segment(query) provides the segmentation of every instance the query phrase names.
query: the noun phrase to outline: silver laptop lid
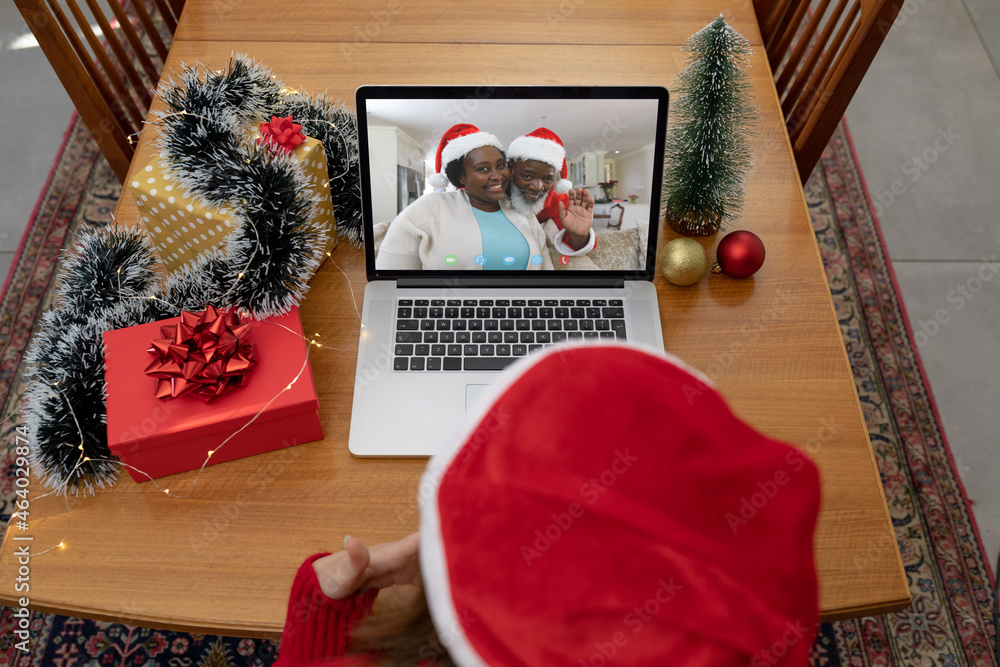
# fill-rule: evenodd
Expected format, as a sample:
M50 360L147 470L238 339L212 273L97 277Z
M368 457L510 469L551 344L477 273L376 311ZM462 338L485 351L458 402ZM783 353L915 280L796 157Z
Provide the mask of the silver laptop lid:
M362 86L356 94L366 264L368 280L393 279L401 286L618 286L626 280L653 280L668 102L668 90L657 87ZM561 143L564 151L566 178L558 170L546 176L553 189L560 180L572 182L572 190L585 187L594 203L593 249L573 252L560 242L558 206L551 193L541 213L532 214L542 203L517 196L521 193L537 196L537 191L519 190L509 168L502 195L493 193L510 224L522 232L521 251L507 250L510 236L487 240L480 236L481 215L468 202L482 185L469 173L468 189L458 188L441 174L435 180L443 144L445 159L473 143L496 145L502 154L489 151L490 170L505 168L506 152L516 139L515 153L528 152L555 165L562 153L547 151Z

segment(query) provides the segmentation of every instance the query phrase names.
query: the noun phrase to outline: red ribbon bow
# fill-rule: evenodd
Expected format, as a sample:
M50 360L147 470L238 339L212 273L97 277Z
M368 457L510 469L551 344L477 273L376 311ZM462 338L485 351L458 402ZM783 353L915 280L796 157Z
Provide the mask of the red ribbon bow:
M250 341L250 324L241 324L235 312L218 310L208 305L205 310L198 313L183 311L179 323L159 327L162 338L153 340L147 351L157 357L145 370L146 374L157 379L155 394L159 399L169 399L188 394L196 395L207 402L244 385L250 371L256 364L253 345Z
M302 126L292 121L292 115L285 117L272 116L270 123L260 123L259 128L261 136L257 139L257 143L264 143L276 149L291 153L293 149L305 140L305 135L301 132Z

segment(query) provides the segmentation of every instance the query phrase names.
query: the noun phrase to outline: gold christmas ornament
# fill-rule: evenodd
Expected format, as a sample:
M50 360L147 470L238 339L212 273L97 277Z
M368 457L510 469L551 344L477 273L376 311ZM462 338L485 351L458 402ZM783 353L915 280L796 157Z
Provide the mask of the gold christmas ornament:
M661 271L665 278L674 285L683 286L691 285L699 281L706 272L708 264L704 248L695 240L687 238L680 238L667 243L661 255Z

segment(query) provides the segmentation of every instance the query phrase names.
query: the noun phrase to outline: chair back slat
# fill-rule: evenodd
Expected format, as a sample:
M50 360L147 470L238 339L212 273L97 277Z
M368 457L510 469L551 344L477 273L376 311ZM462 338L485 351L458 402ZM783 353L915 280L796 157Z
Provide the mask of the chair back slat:
M755 10L802 181L808 177L901 8L904 0L840 0L830 11L831 0L821 0L813 7L804 0L754 0Z
M801 61L812 42L804 39L795 40L796 33L788 31L771 56L776 60L786 56L783 64L772 63L772 70L775 74L776 86L780 98L784 94L793 77L799 70ZM830 0L823 0L811 18L802 34L816 34L820 27L820 22L828 8ZM839 6L834 10L835 14L840 12L842 8ZM787 54L791 47L791 55ZM842 6L846 0L841 0Z
M107 44L113 52L117 61L113 69L124 75L133 88L130 92L139 98L138 110L143 117L147 111L152 99L140 75L112 27L95 0L86 0L88 6L102 33ZM113 72L108 76L114 76Z
M860 7L856 2L852 7L840 25L836 36L824 53L818 67L813 70L804 90L811 91L825 91L830 90L829 83L834 71L835 62L842 61L845 54L845 44L852 44L859 28L857 21ZM823 94L810 94L801 98L786 120L790 135L794 140L798 138L804 125L808 121L808 116L822 98ZM846 40L849 31L853 41Z
M152 100L152 90L158 81L168 50L178 12L184 0L173 0L167 8L169 23L152 0L107 0L110 12L102 7L97 0L85 0L86 6L76 0L13 0L18 8L115 174L123 182L135 151L131 137L140 131Z
M175 19L179 20L180 15L184 5L184 0L169 0L169 4L173 15Z
M78 55L76 47L82 48L82 44L72 44L63 27L69 24L61 10L57 15L45 5L44 0L15 0L18 8L70 97L76 105L81 117L90 129L101 150L117 174L128 170L128 159L122 159L128 146L124 141L124 134L117 125L118 121L102 95L92 83L94 65L89 58L83 62ZM70 33L77 37L70 26Z
M103 70L105 79L114 90L118 103L124 110L131 122L137 125L142 122L142 116L138 111L126 87L116 75L113 64L89 25L87 18L80 9L75 0L65 0L89 46Z
M151 16L142 1L138 0L130 3L144 29L146 36L152 43L161 61L165 61L167 56L168 48L161 38L158 31L155 26ZM176 26L169 28L169 34L173 35Z
M788 30L788 26L792 20L792 13L788 11L790 10L792 0L778 0L778 4L774 9L771 17L765 30L764 42L766 49L770 52L773 48L774 43L778 39ZM796 5L809 5L801 2Z
M132 20L127 15L121 4L115 0L107 0L108 5L117 19L119 27L130 44L132 51L132 57L138 61L149 81L150 85L155 86L159 77L159 69L153 62L147 52L147 48L143 43L141 38L132 24Z
M767 49L769 56L769 62L773 71L779 67L782 58L787 55L794 39L795 33L789 29L780 34L775 36L772 46ZM809 3L801 3L792 17L791 23L795 25L801 25L803 19L809 7ZM821 0L820 5L813 18L818 21L818 15L825 13L829 0Z
M104 79L96 63L78 36L75 29L59 5L50 2L51 13L66 39L85 75L82 81L93 81L94 94L99 100L102 107L108 114L103 127L97 130L91 130L94 134L107 129L113 123L114 128L122 132L128 131L131 126L127 118L127 114L123 108L116 104L115 96Z
M804 62L793 70L788 71L791 80L782 102L782 108L787 120L803 94L813 94L814 90L807 89L807 85L828 46L839 21L850 0L839 0L829 19L822 25L822 29L814 41L804 39L805 32L801 41L806 41L808 54ZM815 20L809 23L814 24Z
M171 8L165 0L153 0L171 34L175 32L177 23L175 18L173 15Z

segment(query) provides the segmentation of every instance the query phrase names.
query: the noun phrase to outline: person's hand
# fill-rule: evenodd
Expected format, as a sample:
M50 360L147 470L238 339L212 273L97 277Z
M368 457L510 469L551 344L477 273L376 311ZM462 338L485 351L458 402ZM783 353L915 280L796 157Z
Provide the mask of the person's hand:
M315 560L312 564L324 595L333 599L343 599L359 590L371 588L385 588L393 585L418 584L420 575L418 557L419 533L414 533L396 541L375 545L369 548L359 538L345 537L345 550Z
M576 251L582 248L588 243L593 222L593 210L594 202L588 190L584 188L568 191L568 201L565 206L561 200L558 205L561 226L567 230L567 244Z

